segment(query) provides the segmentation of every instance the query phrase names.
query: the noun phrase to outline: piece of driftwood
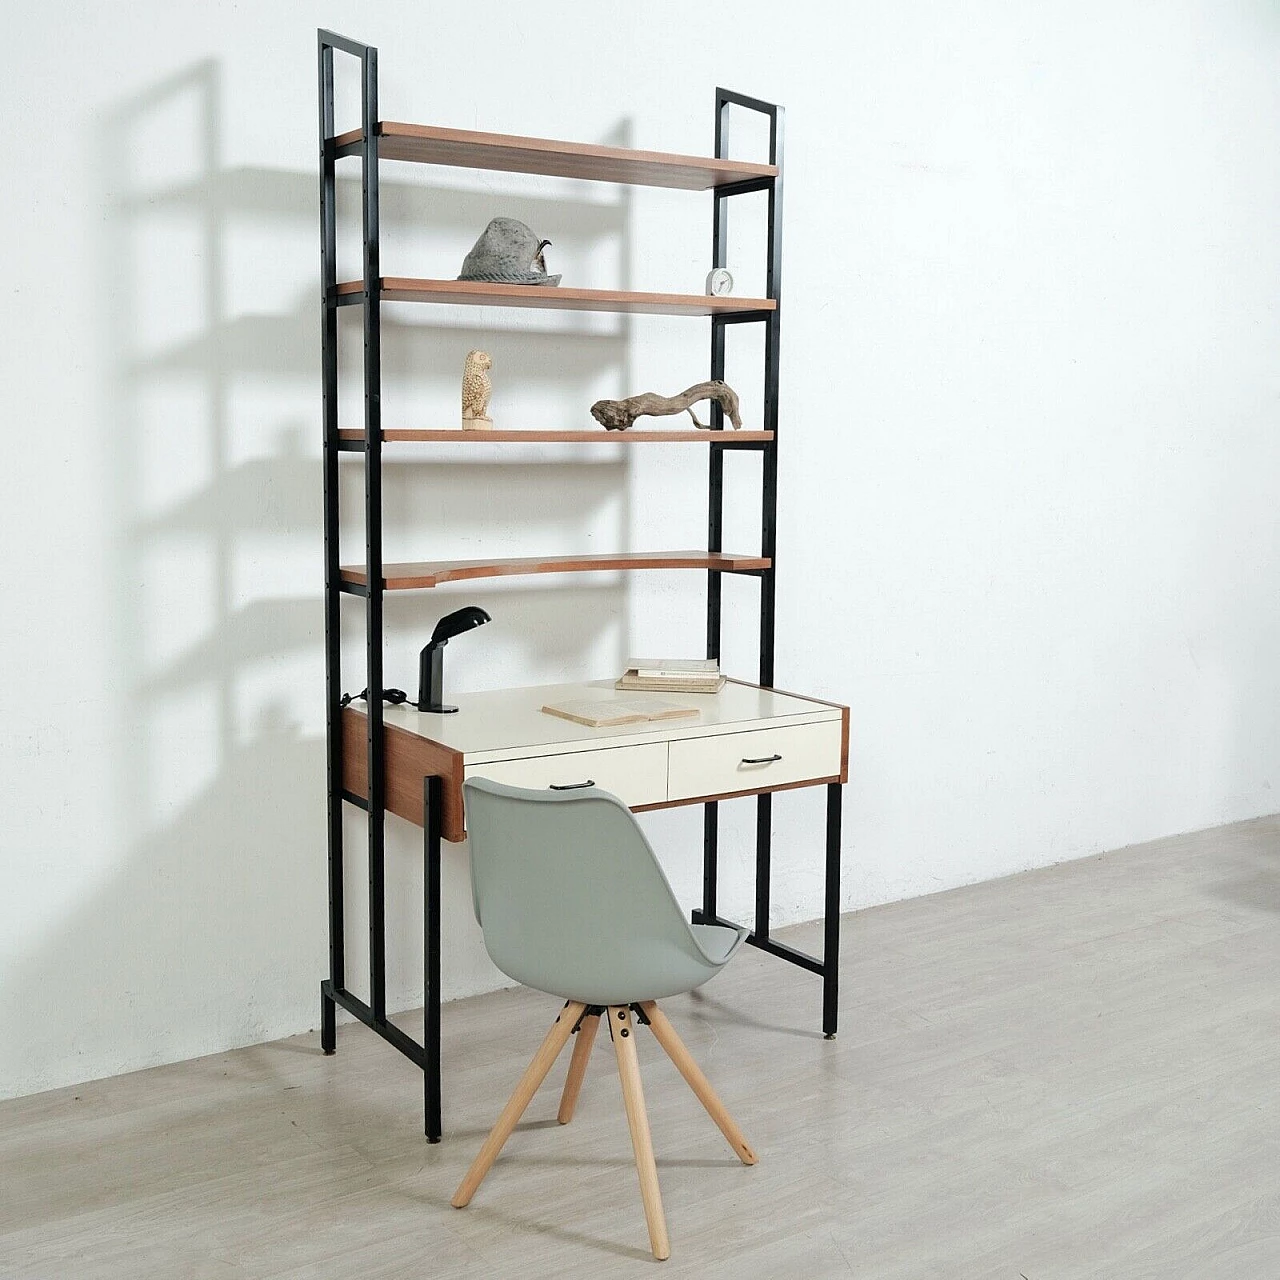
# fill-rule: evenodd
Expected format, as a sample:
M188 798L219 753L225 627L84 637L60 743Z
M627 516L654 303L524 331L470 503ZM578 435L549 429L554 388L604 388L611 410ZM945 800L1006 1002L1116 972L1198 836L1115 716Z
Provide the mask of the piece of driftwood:
M595 420L607 430L625 430L632 426L639 416L662 416L688 412L696 427L705 430L711 427L699 421L690 406L702 400L718 401L735 430L742 426L739 410L739 400L735 391L722 381L705 381L697 384L674 396L666 397L650 392L643 393L621 400L601 400L592 405L591 413Z

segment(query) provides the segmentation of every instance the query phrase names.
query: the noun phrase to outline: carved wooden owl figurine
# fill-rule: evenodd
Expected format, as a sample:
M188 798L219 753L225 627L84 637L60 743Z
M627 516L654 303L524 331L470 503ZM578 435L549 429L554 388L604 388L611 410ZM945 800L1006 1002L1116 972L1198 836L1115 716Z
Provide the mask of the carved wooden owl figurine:
M493 363L488 353L478 350L472 350L466 355L462 383L462 428L467 429L490 429L494 424L487 414L491 391L491 383L487 372Z

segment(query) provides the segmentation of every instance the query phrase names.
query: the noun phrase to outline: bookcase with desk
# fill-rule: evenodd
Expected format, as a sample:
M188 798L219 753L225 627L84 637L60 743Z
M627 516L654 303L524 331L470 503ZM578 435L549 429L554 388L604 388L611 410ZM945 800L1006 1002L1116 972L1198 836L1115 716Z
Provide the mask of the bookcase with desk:
M694 921L725 924L717 908L719 804L750 797L756 806L755 911L749 943L822 978L821 1025L829 1039L837 1030L841 796L848 773L848 710L840 705L774 689L775 600L782 241L782 109L720 88L715 91L714 157L696 157L381 121L378 112L377 49L322 30L318 34L330 973L321 984L323 1049L335 1052L337 1007L344 1008L423 1069L427 1139L443 1135L440 1065L440 843L465 840L462 781L473 775L521 786L571 788L591 782L620 796L636 812L694 803L703 807L702 899ZM733 680L700 701L701 715L596 728L542 712L544 704L608 698L612 680L460 694L452 716L383 704L384 595L389 591L427 589L446 582L511 575L642 569L706 574L706 656L720 658L723 574L747 575L759 582L759 664L756 684ZM380 307L387 301L649 313L710 318L710 379L724 379L727 325L756 324L765 327L762 430L726 431L720 404L712 404L711 431L679 430L466 432L382 425ZM389 161L516 172L711 192L711 267L726 266L728 206L736 195L764 192L767 202L766 296L757 298L644 293L383 276L379 248L379 166ZM708 450L706 549L531 558L385 563L382 552L382 469L385 442L577 443L587 439L620 448L654 444ZM824 940L820 958L776 942L769 931L773 793L817 785L826 790ZM423 827L425 1039L418 1043L392 1021L386 1010L385 825L387 812ZM367 1003L346 988L343 805L355 805L367 813L370 989ZM760 550L743 554L723 549L725 454L735 449L762 455ZM363 279L339 282L336 273L336 173L341 160L359 162L362 197ZM363 320L363 427L341 427L338 412L337 313L344 306L360 306ZM339 543L339 458L347 452L364 464L365 550L363 564L343 564ZM364 600L366 701L362 707L343 697L340 634L344 597ZM358 58L361 71L361 128L334 133L334 54ZM762 164L727 158L731 109L761 113L769 126L769 157Z

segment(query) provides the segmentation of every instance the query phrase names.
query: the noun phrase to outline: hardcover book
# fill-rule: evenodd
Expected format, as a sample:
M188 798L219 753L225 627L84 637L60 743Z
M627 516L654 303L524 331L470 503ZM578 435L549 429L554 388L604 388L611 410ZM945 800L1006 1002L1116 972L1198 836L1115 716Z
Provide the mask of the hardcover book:
M693 693L715 693L724 685L725 677L720 674L718 661L714 659L630 659L624 672L614 687L623 690L646 690Z

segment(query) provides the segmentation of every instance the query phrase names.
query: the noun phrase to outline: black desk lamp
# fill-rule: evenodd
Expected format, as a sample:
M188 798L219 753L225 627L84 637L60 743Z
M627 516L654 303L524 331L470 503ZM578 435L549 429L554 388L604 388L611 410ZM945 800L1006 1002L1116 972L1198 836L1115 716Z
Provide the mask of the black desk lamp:
M421 650L419 662L419 688L416 706L421 711L440 713L456 712L458 707L442 705L443 689L443 649L450 639L461 633L491 621L490 615L478 606L466 606L444 617L437 623L429 643Z

